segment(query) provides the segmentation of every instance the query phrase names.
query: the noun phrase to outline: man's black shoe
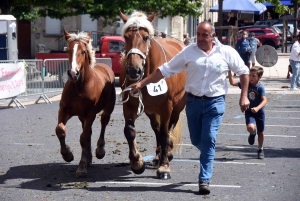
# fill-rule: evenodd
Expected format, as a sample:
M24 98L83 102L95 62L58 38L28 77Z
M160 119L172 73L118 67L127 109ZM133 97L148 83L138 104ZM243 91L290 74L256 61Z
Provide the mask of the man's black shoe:
M200 182L199 185L199 194L202 195L206 195L210 193L209 184L210 183Z

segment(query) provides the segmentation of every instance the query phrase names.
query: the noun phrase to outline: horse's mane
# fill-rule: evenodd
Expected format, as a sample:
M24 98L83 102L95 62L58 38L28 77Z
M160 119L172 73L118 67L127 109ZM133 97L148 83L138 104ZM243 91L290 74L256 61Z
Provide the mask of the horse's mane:
M68 46L72 41L78 40L86 44L87 50L89 57L90 63L90 67L93 68L96 62L95 55L95 51L93 49L92 42L92 38L89 38L86 32L81 32L77 34L72 33L68 34L70 35L70 37L67 41Z
M145 13L139 11L135 11L128 20L125 24L122 30L122 36L124 36L125 32L130 26L135 25L138 27L142 27L146 28L149 32L150 35L154 35L154 30L153 26L151 22L147 20L147 17Z

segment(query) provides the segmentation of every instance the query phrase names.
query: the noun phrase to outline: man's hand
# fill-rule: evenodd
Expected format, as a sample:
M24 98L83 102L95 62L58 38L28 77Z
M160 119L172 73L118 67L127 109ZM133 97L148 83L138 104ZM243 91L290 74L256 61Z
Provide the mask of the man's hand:
M137 82L139 83L136 83L131 86L131 90L133 94L137 93L140 88L141 90L142 86L141 82Z
M249 107L250 103L247 96L241 96L240 101L240 108L242 112L245 112Z

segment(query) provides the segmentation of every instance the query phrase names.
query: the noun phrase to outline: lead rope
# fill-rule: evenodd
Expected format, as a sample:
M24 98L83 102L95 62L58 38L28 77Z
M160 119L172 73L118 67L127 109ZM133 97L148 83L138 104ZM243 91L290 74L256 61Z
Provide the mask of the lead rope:
M139 100L139 104L137 114L138 116L142 115L142 114L144 111L144 105L142 101L142 94L140 89L138 89L138 92L134 94L132 93L131 88L132 85L138 82L142 79L144 73L143 72L141 78L134 83L125 88L119 95L118 99L119 103L123 103L122 104L128 101L129 100L129 96L130 95L135 98L138 98ZM129 94L126 99L123 102L123 96L124 92L127 92L125 91L129 91ZM126 81L126 77L125 80L122 86L124 86L125 85L127 80Z

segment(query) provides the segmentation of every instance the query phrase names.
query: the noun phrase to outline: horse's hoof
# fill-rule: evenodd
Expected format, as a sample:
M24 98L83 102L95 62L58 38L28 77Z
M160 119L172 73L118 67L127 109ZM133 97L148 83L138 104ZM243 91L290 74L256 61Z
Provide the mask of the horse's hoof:
M104 158L105 154L105 150L103 148L101 152L97 147L95 153L96 151L96 156L99 160L100 159Z
M142 174L145 170L145 162L143 162L143 166L140 168L141 169L135 170L131 168L133 172L133 173L138 174Z
M159 179L166 180L171 179L171 177L170 173L158 173L157 171L157 178Z
M63 159L67 162L70 162L74 160L74 157L72 153L70 152L66 154L62 154Z
M168 156L168 161L171 162L173 158L173 155L169 155L171 156Z
M79 168L76 172L76 177L82 178L87 177L87 171L86 170L82 171L80 171Z
M155 159L152 161L152 164L153 166L158 168L159 164L159 160Z

